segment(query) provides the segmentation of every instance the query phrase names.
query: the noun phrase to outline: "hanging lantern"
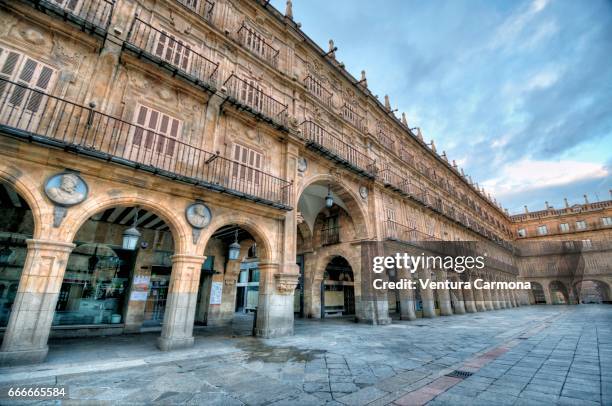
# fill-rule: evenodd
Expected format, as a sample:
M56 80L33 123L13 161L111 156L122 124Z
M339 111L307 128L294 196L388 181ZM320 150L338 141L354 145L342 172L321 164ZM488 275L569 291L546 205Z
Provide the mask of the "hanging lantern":
M138 219L138 209L137 207L133 226L125 230L122 235L123 239L122 247L126 250L135 250L137 246L138 241L141 236L141 234L136 227Z
M333 206L334 202L333 198L331 194L331 186L328 186L328 191L327 195L325 199L325 204L327 208L331 208Z
M238 242L238 230L236 230L235 235L235 240L229 247L229 251L228 256L229 260L234 260L238 259L240 252L240 245Z

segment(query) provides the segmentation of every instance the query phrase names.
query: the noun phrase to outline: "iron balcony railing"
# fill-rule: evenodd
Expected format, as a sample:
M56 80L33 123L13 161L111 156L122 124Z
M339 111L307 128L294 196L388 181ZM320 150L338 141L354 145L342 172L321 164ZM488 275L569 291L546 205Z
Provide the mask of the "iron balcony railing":
M412 198L424 204L427 204L426 195L424 189L410 182L410 179L397 173L390 168L387 168L379 172L385 186L404 195Z
M378 131L377 138L380 143L386 148L391 151L395 151L395 141L388 135L383 131Z
M369 178L375 178L376 172L375 161L359 151L351 145L343 141L317 124L311 121L304 121L301 125L303 135L309 148L317 150L332 160L345 166L355 172Z
M151 61L164 67L172 73L207 89L215 86L219 64L210 60L194 50L192 46L164 31L159 30L136 16L133 21L126 40L123 46L140 57L144 57Z
M57 15L67 21L80 27L86 31L105 37L106 37L113 13L115 0L30 0L28 2L34 5L37 9Z
M278 60L279 50L276 49L269 45L263 36L254 30L243 24L238 31L238 38L240 43L249 50L275 67L277 66Z
M242 198L286 210L291 210L292 183L262 171L184 143L177 138L164 135L150 129L136 125L60 98L0 78L0 132L23 139L120 164Z
M432 241L440 241L440 239L428 234L389 219L383 222L383 237L386 239L398 241L409 242Z
M365 131L365 118L356 112L354 107L346 103L341 107L341 116L347 121L357 128L357 129L361 131Z
M246 81L233 74L223 83L227 90L229 96L233 99L232 101L247 107L254 114L267 121L286 127L287 123L287 112L288 106L268 95L263 91L255 81Z
M340 227L329 227L331 228L326 228L321 230L321 241L322 245L331 245L340 243Z
M333 107L332 106L333 93L326 89L320 81L316 79L309 75L304 79L304 83L309 92L320 100L329 107Z
M213 11L214 9L215 3L208 0L175 0L182 5L208 22L212 22Z

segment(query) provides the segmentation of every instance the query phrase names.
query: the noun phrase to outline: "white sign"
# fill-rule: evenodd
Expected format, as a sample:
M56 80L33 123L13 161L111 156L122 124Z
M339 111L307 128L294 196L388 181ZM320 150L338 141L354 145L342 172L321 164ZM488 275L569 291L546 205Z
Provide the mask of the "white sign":
M130 296L130 300L133 301L145 301L147 300L148 292L146 291L132 291Z
M212 282L210 298L210 304L221 304L222 299L222 295L223 283L221 282Z

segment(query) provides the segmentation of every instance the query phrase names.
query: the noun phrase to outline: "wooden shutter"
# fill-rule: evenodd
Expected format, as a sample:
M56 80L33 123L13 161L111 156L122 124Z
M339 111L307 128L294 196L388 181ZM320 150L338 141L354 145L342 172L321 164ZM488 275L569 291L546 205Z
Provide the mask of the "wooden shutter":
M262 166L262 155L256 151L238 144L235 144L234 149L234 160L243 165L235 165L232 172L234 177L238 178L242 181L259 185L261 180L261 175L260 171Z
M144 144L145 148L154 150L158 154L174 155L176 147L176 140L178 139L182 126L181 121L175 118L148 107L140 105L136 113L136 123L138 126L135 130L133 140L133 145L141 146L143 142L143 135L145 135Z

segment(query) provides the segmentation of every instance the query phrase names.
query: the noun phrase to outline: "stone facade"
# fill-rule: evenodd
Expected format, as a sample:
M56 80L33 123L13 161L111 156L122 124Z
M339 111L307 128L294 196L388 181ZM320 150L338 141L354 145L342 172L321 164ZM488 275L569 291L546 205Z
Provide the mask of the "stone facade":
M0 353L0 363L35 362L45 358L49 334L110 334L141 331L153 310L149 306L154 277L164 300L159 349L168 350L192 345L194 323L213 325L230 323L238 304L248 306L250 288L257 286L255 334L263 338L292 334L294 315L317 318L352 313L359 322L389 324L395 311L403 319L477 312L529 304L528 292L463 290L409 292L372 290L368 261L384 252L386 241L400 242L404 250L424 251L418 241L475 241L487 249L488 263L482 273L460 276L505 281L531 278L541 270L512 246L518 227L532 221L509 216L498 203L481 189L416 129L396 117L387 98L382 102L368 90L365 74L357 81L336 58L332 42L329 52L321 49L299 29L289 12L284 16L264 1L202 0L197 1L95 0L64 5L45 1L13 1L0 7L0 81L0 181L22 201L16 209L3 207L7 220L0 231L9 245L19 239L21 250L8 248L13 258L24 257L12 303ZM121 253L122 237L135 212L134 223L142 231L138 250L118 260L107 291L122 289L123 304L102 311L92 320L114 319L99 326L55 327L59 303L76 306L73 296L88 286L64 289L67 279L79 280L72 268L97 270L104 246ZM62 172L78 175L84 185L66 186L63 195L82 195L76 205L51 199L45 181ZM195 203L204 203L211 213L208 225L189 224L184 211ZM227 253L234 231L240 248L237 259L230 259ZM426 268L421 277L459 278ZM609 241L609 228L596 231L597 238ZM245 269L243 264L257 262L257 273ZM221 302L211 303L215 291ZM137 214L147 212L139 224Z

